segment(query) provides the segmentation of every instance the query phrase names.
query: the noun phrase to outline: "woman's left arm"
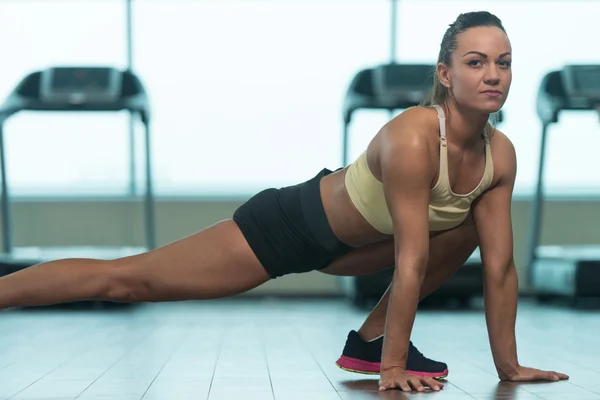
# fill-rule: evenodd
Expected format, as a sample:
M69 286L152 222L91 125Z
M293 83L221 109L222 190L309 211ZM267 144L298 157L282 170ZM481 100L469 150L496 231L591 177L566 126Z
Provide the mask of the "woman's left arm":
M514 381L551 380L568 379L568 376L552 371L542 371L520 366L518 361L515 330L518 296L518 279L513 254L513 236L511 214L512 197L517 167L515 150L509 139L497 130L494 139L494 167L497 180L493 185L473 206L473 215L476 229L479 237L480 249L483 264L485 308L486 320L491 348L495 365L500 379Z

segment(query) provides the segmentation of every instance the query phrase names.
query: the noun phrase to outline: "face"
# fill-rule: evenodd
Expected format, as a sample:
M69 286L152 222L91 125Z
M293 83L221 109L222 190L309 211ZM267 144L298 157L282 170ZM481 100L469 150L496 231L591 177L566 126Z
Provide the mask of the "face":
M437 68L441 83L447 86L458 103L468 108L488 113L496 112L501 109L507 98L512 81L511 58L511 46L507 36L502 30L496 27L476 27L457 35L457 47L452 56L450 68L442 64Z

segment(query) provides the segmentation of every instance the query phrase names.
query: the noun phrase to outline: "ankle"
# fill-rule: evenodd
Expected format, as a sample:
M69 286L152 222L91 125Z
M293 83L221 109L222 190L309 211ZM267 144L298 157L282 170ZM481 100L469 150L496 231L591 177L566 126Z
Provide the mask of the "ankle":
M378 339L382 337L383 335L383 329L366 329L362 327L357 331L357 332L359 336L362 340L366 342L370 342Z

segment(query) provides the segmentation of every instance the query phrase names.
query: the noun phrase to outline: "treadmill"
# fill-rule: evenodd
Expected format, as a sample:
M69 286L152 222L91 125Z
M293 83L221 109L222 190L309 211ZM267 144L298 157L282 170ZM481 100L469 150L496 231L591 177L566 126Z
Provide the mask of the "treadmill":
M361 70L353 78L346 92L343 108L343 116L344 122L342 148L342 164L348 166L349 130L353 115L360 110L389 110L391 114L396 110L402 110L419 105L429 91L435 71L435 64L401 64L392 62ZM473 297L481 297L483 293L482 264L478 248L458 272L440 288L429 296L424 303L445 303L449 299L456 299L461 306L467 306ZM392 264L389 269L376 273L355 277L338 277L338 284L343 294L356 306L360 308L368 307L380 300L391 282L394 269ZM498 120L502 121L502 111L498 116Z
M562 111L579 112L596 112L600 117L600 65L566 65L562 69L551 71L544 76L538 89L537 102L537 114L542 123L542 129L536 191L534 197L528 247L528 279L536 297L541 301L546 301L556 297L569 298L575 301L582 298L600 297L600 242L588 245L540 245L540 235L542 230L543 194L543 176L547 138L549 127L559 122L559 115Z
M149 102L146 91L138 77L131 70L122 71L113 67L95 66L91 67L75 66L57 66L33 72L24 77L12 91L0 108L0 155L2 231L2 239L3 251L0 255L0 277L42 262L63 258L86 258L111 259L138 254L154 248L156 243L155 238L154 200L152 188L150 150L150 113ZM127 110L134 116L138 116L145 128L145 173L146 187L143 199L146 245L142 247L99 247L95 246L77 247L16 247L13 242L12 219L10 204L9 185L7 178L6 151L3 132L4 123L12 116L23 110L32 111L57 112L115 112Z

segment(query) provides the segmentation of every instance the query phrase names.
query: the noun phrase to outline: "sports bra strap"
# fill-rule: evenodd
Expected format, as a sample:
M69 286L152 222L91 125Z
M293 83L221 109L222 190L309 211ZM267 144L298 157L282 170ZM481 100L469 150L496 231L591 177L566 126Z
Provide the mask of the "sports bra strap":
M440 123L440 138L442 145L446 146L447 142L446 136L446 132L445 115L440 105L433 105L437 112ZM487 144L490 144L489 132L489 128L487 123L483 130L482 136Z
M446 146L447 142L446 135L446 131L445 116L443 111L440 105L434 105L432 106L436 109L440 123L440 139L443 146Z

